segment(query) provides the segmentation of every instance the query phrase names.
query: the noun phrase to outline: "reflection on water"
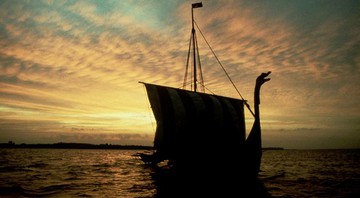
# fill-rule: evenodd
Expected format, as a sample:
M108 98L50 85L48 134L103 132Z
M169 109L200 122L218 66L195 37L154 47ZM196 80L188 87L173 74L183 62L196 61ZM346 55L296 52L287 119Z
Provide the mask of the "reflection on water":
M2 194L15 195L19 195L33 197L54 195L63 196L93 196L95 197L105 195L109 197L150 197L155 193L156 189L150 176L150 171L142 166L140 161L134 159L131 155L137 151L117 150L79 150L45 149L7 149L0 151L0 187Z
M269 191L274 197L292 197L296 198L307 197L329 197L333 198L356 197L360 197L360 150L285 150L281 151L264 151L261 177Z
M195 175L188 175L180 180L174 180L170 174L162 174L149 167L133 156L139 150L102 150L48 149L0 149L0 197L129 197L165 197L192 193L190 189L197 190L198 194L233 193L238 196L244 195L248 192L262 192L264 185L268 193L275 197L360 197L360 171L359 167L360 159L360 152L356 150L319 150L311 151L281 150L264 152L259 180L255 181L251 184L237 179L230 181L225 176L216 181L212 174L206 175L206 181Z

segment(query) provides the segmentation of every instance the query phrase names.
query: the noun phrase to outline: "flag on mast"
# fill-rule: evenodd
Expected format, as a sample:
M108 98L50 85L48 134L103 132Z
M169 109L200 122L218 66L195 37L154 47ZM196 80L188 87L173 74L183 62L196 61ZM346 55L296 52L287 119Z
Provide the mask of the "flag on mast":
M203 7L202 2L198 2L200 3L196 3L192 4L192 8L198 8Z

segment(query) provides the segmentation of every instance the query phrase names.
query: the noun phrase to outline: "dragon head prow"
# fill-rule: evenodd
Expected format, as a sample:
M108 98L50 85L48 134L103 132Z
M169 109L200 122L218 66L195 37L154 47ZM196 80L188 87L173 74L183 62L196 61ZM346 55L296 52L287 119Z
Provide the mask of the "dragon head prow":
M270 80L270 78L265 78L268 77L271 73L271 71L266 72L268 73L262 73L257 77L256 82L257 85L260 86L266 82Z

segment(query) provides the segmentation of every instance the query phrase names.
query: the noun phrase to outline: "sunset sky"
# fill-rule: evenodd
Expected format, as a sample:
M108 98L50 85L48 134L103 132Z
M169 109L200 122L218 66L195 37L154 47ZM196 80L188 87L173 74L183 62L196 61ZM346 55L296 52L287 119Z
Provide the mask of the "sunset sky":
M191 29L191 4L198 1L134 0L53 1L0 0L0 143L11 141L18 143L42 143L73 142L152 145L156 125L152 114L144 87L139 81L177 87L182 87ZM253 88L256 77L262 72L272 71L271 80L261 89L261 116L264 146L278 146L288 148L360 148L360 1L303 0L239 1L203 0L203 8L194 9L195 19L201 30L244 98L253 104ZM205 84L213 93L239 98L198 31L198 38ZM248 132L253 120L247 111L246 118Z

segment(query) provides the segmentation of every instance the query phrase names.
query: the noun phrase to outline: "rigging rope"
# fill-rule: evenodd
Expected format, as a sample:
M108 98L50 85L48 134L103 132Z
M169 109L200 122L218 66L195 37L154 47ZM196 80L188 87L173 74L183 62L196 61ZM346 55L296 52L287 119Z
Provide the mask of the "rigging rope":
M191 40L191 35L189 41L189 46L187 58L186 68L184 77L183 88L184 90L186 87L187 75L188 71L189 61L190 54Z
M222 64L215 53L203 34L195 20L194 21L194 22L196 26L206 43L216 59L226 75L233 86L241 98L244 102L247 107L253 116L255 116L255 114L254 114L246 100L244 100L244 99L239 91L232 80Z
M213 92L207 87L202 83L204 82L199 82L199 81L197 82L201 84L200 85L210 93L214 95L217 95ZM185 86L191 83L193 82L187 82ZM178 89L184 88L183 89L185 88L182 87L178 87Z

